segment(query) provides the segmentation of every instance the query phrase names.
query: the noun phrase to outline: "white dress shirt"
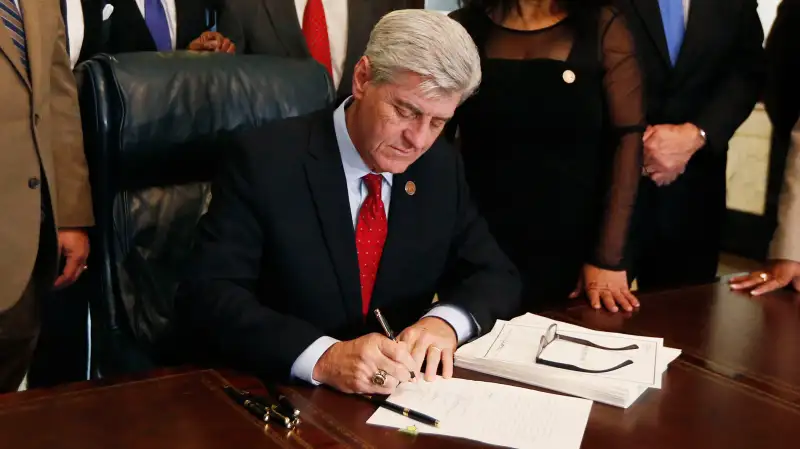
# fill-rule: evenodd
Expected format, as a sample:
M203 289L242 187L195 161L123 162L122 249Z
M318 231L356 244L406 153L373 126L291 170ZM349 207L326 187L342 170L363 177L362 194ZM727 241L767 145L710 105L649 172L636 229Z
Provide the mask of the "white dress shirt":
M684 13L684 25L686 26L688 22L690 7L691 0L682 0L683 7Z
M70 68L74 68L77 63L82 47L84 36L84 21L81 0L66 0L66 26L68 34L69 44Z
M351 97L344 101L334 112L334 126L346 181L354 230L357 223L358 214L361 206L368 195L368 189L362 178L366 175L372 173L361 158L349 135L345 119L345 109L351 102ZM291 369L291 376L316 385L320 383L312 378L313 370L318 360L329 348L340 340L325 336L320 338L310 345L295 361ZM473 317L468 313L458 307L450 305L442 305L433 308L425 316L431 316L440 318L447 322L455 330L457 338L459 344L464 343L476 333L477 326ZM386 214L388 219L393 177L392 173L380 173L383 178L381 195L383 200Z
M160 0L163 6L166 14L170 36L172 49L174 50L176 45L177 17L175 4L175 0ZM137 5L143 17L145 17L145 0L136 0Z
M348 31L348 9L346 0L323 0L323 8L325 12L331 55L332 71L334 85L337 90L342 77L347 55ZM299 24L302 29L303 17L308 0L295 0Z

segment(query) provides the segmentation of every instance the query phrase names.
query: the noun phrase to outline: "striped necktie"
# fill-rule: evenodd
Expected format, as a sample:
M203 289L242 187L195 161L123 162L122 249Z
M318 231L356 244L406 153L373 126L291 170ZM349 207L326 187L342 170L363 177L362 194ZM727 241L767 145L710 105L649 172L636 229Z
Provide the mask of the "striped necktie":
M27 73L29 71L28 56L26 46L26 39L22 17L14 1L12 0L0 0L0 18L10 33L13 43L20 53L21 62Z

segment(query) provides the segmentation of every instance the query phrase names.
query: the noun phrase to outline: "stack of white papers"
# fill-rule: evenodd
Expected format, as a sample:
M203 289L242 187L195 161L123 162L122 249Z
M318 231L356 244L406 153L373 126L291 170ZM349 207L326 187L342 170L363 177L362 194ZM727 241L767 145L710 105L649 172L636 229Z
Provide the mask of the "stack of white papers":
M596 331L527 313L510 321L498 321L490 333L460 348L455 355L456 366L596 401L614 406L628 408L649 388L660 389L662 375L672 361L680 355L680 350L663 347L663 339ZM614 367L626 362L627 366L604 373L587 373L544 365L536 362L541 338L554 322L559 335L587 340L595 344L613 348L637 345L637 349L621 351L608 351L557 339L545 347L541 359L592 370L602 370Z
M394 412L380 408L368 419L367 424L397 428L410 433L434 434L471 439L489 444L517 448L544 449L579 449L591 409L591 401L498 384L457 379L438 379L432 382L420 381L401 384L388 400L401 406L421 412L439 420L439 428L417 422Z

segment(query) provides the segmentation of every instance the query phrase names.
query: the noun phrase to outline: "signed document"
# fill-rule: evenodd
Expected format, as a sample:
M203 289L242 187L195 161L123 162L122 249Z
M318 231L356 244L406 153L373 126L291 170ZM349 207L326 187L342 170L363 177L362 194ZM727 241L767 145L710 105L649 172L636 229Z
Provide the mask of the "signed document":
M583 399L557 395L507 385L458 379L438 379L433 382L419 381L400 385L389 401L434 417L440 421L440 428L426 425L380 407L368 420L368 424L396 428L410 433L431 434L465 438L489 444L517 448L544 449L579 449L593 402Z

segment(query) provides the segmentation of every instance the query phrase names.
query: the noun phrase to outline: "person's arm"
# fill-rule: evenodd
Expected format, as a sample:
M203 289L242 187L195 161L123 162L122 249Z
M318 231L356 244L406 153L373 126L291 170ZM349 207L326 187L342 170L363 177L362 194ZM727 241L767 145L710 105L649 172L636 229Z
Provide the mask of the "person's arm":
M785 287L791 283L796 290L800 291L800 120L795 125L792 135L792 140L788 153L785 170L783 188L781 192L778 217L778 225L769 249L769 261L765 268L730 280L731 288L735 290L749 290L752 295L756 296L768 293L774 290Z
M764 34L758 14L756 0L746 0L743 5L740 18L736 26L736 41L728 59L729 68L726 75L716 83L715 90L710 100L691 123L706 132L707 138L706 148L716 152L724 151L735 132L751 113L760 95L764 79L765 57L763 46Z
M247 1L225 0L219 0L217 20L217 32L231 40L236 47L236 53L241 54L250 53L247 44L247 34L244 26L241 20L247 15Z
M800 121L798 121L792 133L792 140L787 157L783 186L780 196L778 219L778 225L770 245L769 258L789 260L800 262Z
M255 293L259 280L264 242L256 204L257 188L254 182L258 169L244 145L235 144L226 152L231 157L212 186L212 199L208 211L198 224L196 242L186 277L180 288L175 302L176 318L180 330L195 344L223 357L230 365L265 377L289 379L296 360L313 344L324 336L323 332L303 320L277 312L264 305L257 295L266 296L268 292Z
M779 6L776 19L773 24L765 48L767 64L766 75L767 73L763 99L766 110L777 133L789 133L800 115L800 88L796 85L797 75L800 71L800 41L797 37L797 30L800 25L800 0L783 0Z
M606 100L609 128L605 134L609 137L608 142L599 142L598 145L613 147L609 157L597 169L602 172L601 178L606 186L602 215L594 248L584 266L575 288L568 297L574 299L585 293L594 309L603 307L615 313L621 308L629 312L640 304L630 291L623 258L642 169L642 139L644 128L643 85L632 36L622 15L612 8L605 8L600 15L598 31L601 45L601 60L604 74L602 83Z
M458 196L458 213L447 263L437 289L440 305L451 305L467 313L474 320L476 335L490 331L497 319L508 319L518 312L520 302L521 284L517 270L500 248L491 234L485 221L479 214L476 206L471 199L460 154L455 154Z
M611 163L602 167L612 172L603 178L608 181L603 214L599 235L591 263L600 268L619 271L624 269L624 255L628 231L641 177L643 150L642 138L645 127L642 75L635 54L633 39L621 14L616 14L604 19L601 24L602 62L604 69L603 85L611 128L608 133L613 136L613 157Z
M89 254L89 243L86 228L94 225L93 207L86 159L84 153L80 115L77 97L77 88L66 47L65 27L61 20L57 20L57 39L53 51L50 77L51 87L51 101L50 105L51 119L51 145L55 169L54 183L56 187L56 196L51 198L57 215L59 252L67 259L54 284L55 288L63 288L75 282L82 273Z
M56 205L58 225L62 228L82 228L94 225L94 221L87 163L85 159L75 77L70 68L70 62L66 48L66 38L63 22L58 19L57 41L52 58L53 63L50 71L51 93L51 142L55 166L55 181L58 197L52 199Z

